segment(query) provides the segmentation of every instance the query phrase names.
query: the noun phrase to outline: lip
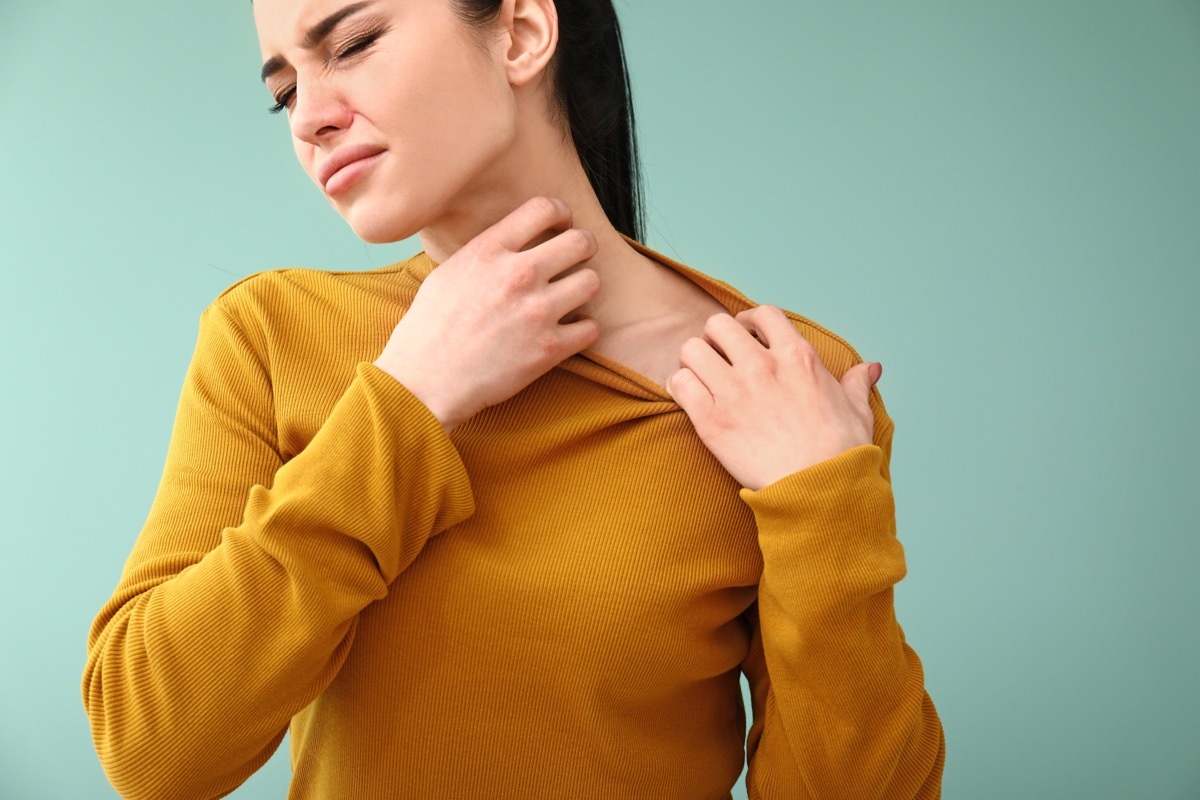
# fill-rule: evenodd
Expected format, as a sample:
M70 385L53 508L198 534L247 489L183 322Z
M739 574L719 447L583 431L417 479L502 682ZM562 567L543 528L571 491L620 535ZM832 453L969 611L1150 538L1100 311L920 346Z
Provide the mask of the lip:
M356 175L348 174L341 176L331 188L330 183L343 169L375 157L385 152L385 148L363 144L346 146L336 149L318 168L317 176L321 185L325 188L326 192L332 194L349 185ZM355 169L352 173L360 173L365 170Z

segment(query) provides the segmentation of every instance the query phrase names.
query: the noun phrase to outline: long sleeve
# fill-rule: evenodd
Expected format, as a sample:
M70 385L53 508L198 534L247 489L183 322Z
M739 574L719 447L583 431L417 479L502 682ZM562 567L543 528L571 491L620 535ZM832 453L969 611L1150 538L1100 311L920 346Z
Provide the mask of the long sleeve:
M357 363L352 381L306 448L286 461L280 454L268 361L228 298L220 298L202 314L198 341L183 386L163 474L151 511L114 593L91 627L82 692L98 753L113 786L129 798L210 798L229 793L267 760L281 740L291 717L316 697L336 675L352 645L359 611L387 594L391 582L414 560L428 538L469 517L475 509L466 471L452 443L430 411L390 376L368 362Z
M940 721L925 687L921 662L906 642L893 610L893 586L907 573L903 550L897 538L888 463L893 428L876 390L871 391L876 421L874 444L862 446L742 496L755 515L764 563L757 602L748 614L753 634L751 650L742 667L751 685L754 721L747 739L749 762L747 782L749 798L856 798L939 798L946 746Z

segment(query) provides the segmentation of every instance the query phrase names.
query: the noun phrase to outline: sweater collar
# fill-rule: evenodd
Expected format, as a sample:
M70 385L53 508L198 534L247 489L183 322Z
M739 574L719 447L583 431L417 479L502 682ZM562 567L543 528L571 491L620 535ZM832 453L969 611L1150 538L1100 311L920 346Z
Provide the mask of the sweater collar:
M559 367L594 381L620 389L629 394L648 401L674 402L662 387L647 377L624 365L589 349L566 360ZM627 243L640 254L682 275L705 291L734 315L758 305L731 285L685 265L621 233ZM422 250L404 264L405 271L419 282L423 282L438 265Z

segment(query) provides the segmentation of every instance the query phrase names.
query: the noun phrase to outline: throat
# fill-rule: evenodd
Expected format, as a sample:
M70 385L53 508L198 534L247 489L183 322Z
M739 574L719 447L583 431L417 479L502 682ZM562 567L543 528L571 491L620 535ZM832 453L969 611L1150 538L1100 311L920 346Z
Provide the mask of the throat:
M679 354L683 343L691 337L702 337L708 317L729 312L721 303L689 279L669 268L626 248L628 258L619 269L601 277L601 293L593 313L601 327L600 337L590 350L635 372L663 387L670 376L680 368Z
M712 314L727 313L726 309L705 293L708 301L688 310L602 332L599 339L591 350L645 377L661 387L665 387L667 379L680 368L680 348L690 337L702 337L705 323Z

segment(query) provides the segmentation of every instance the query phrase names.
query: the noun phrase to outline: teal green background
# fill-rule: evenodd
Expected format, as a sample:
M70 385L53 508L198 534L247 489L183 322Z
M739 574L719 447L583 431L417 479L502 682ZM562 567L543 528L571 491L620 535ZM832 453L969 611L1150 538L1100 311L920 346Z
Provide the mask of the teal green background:
M886 368L880 385L897 426L893 467L900 533L910 570L895 592L899 619L919 656L947 734L946 798L1200 798L1200 623L1196 618L1200 528L1196 521L1200 267L1200 1L1064 0L702 3L621 1L644 153L654 248L832 328ZM6 1L0 7L0 331L3 335L3 558L0 564L0 798L113 797L92 747L79 689L88 625L112 590L156 490L179 390L203 309L225 286L254 271L292 265L360 269L402 259L418 245L368 246L358 241L295 164L284 119L267 116L249 3ZM282 798L288 781L286 759L278 756L233 797Z

